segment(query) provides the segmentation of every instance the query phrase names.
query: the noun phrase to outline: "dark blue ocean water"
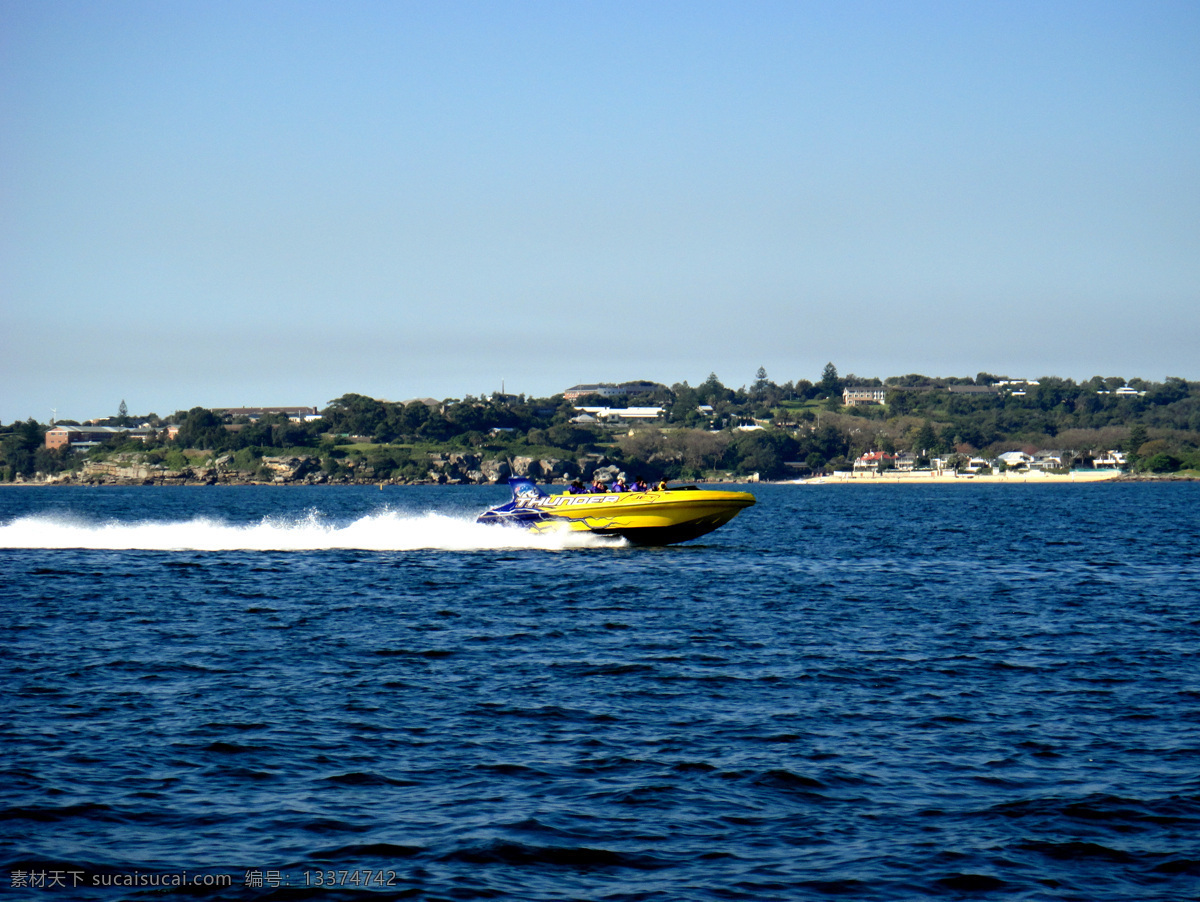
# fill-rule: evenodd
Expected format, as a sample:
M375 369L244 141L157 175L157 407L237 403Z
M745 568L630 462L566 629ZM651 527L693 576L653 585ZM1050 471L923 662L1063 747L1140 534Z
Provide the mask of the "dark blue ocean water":
M672 548L567 547L473 525L472 515L507 496L501 488L17 488L0 490L0 889L15 898L670 900L865 899L1185 900L1200 894L1200 485L756 487L759 503L716 534ZM144 886L185 879L232 882L224 888Z

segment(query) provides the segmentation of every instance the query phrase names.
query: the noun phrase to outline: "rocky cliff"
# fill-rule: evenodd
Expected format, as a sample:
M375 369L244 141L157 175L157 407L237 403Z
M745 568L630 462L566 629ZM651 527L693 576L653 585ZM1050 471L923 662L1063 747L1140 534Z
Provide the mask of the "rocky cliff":
M85 461L78 471L47 478L45 482L57 484L112 485L175 485L272 484L289 485L408 483L439 484L500 484L515 476L528 477L543 482L561 482L582 475L587 476L599 465L606 463L603 458L574 461L551 458L516 457L509 460L487 459L472 453L443 452L430 454L427 478L399 480L383 478L367 465L354 460L334 477L327 474L316 456L262 457L254 470L239 468L231 455L223 455L202 465L191 465L173 469L142 454L118 454L101 461Z

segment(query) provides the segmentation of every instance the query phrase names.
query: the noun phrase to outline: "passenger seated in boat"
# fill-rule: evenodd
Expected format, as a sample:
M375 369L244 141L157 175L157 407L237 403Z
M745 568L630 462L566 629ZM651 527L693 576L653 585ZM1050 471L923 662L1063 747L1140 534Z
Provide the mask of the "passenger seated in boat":
M583 484L579 479L575 479L570 485L567 490L567 494L586 494L587 490Z
M630 491L645 492L648 490L645 480L638 476Z
M667 491L668 489L667 482L664 478L657 483L655 487L655 491Z
M618 493L629 491L629 487L623 479L619 477L609 486L611 492Z
M608 490L599 479L595 479L592 483L589 492L591 494L599 494L608 493Z

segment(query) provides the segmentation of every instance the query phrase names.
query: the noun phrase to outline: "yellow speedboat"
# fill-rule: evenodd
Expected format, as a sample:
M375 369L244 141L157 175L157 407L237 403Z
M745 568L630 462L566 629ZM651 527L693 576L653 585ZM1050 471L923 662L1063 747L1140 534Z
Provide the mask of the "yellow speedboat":
M756 503L751 493L700 489L690 486L647 491L546 495L530 479L510 479L513 496L512 500L481 515L477 522L523 526L535 531L569 529L623 537L636 544L663 545L687 541L717 529L732 519L743 509Z

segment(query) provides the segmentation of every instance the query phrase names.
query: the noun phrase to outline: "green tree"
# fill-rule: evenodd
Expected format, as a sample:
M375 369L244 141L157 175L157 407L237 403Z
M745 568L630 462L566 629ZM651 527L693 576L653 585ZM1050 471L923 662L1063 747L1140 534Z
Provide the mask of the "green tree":
M1146 443L1148 439L1146 427L1142 424L1138 423L1132 427L1124 449L1130 463L1136 463L1139 449Z
M707 379L696 390L696 394L701 403L714 406L728 399L729 391L721 382L715 373L710 373Z
M422 401L413 401L405 406L399 416L402 434L409 436L415 436L420 428L428 421L431 415L431 408Z
M70 467L74 455L71 447L67 445L56 449L48 449L43 446L35 449L33 453L33 463L35 472L46 474L56 474Z
M782 478L788 472L784 464L797 450L796 442L785 433L773 430L738 433L730 447L730 453L736 460L736 467L739 472L745 474L758 473L762 478L771 479Z
M201 407L194 407L183 416L177 439L180 447L188 447L202 449L215 449L225 446L228 433L224 430L220 421L212 411Z
M839 378L837 368L832 362L828 362L824 368L821 380L816 384L820 394L824 396L831 396L840 394L844 387L844 382Z
M673 386L675 400L670 409L670 419L672 423L684 426L699 426L705 419L698 409L701 403L697 390L692 388L685 382Z
M931 453L935 453L941 449L941 444L930 420L926 419L915 432L912 439L912 446L914 451L921 456L927 456Z
M3 471L4 478L10 480L17 475L32 476L37 470L36 452L44 445L45 428L31 418L23 422L15 422L8 433L0 442L0 467Z
M338 434L365 435L374 435L380 425L386 423L388 416L388 405L381 401L355 393L349 393L332 401L322 413L329 431Z
M589 446L599 438L593 429L583 426L568 423L551 426L547 431L547 436L554 447L570 450L576 450L580 448Z
M901 416L912 412L914 408L914 393L907 391L888 390L886 397L886 404L891 415L896 416Z
M698 477L706 471L717 469L721 462L731 441L729 432L713 432L701 429L680 430L671 437L670 445L681 455L685 467Z
M419 437L425 440L445 441L456 432L453 425L440 411L432 410L429 416L417 431Z
M1184 400L1189 394L1187 381L1177 377L1168 377L1162 384L1156 385L1147 392L1147 400L1151 405L1165 405Z
M1138 461L1138 470L1156 473L1163 473L1174 472L1180 468L1180 458L1171 452L1161 451Z

